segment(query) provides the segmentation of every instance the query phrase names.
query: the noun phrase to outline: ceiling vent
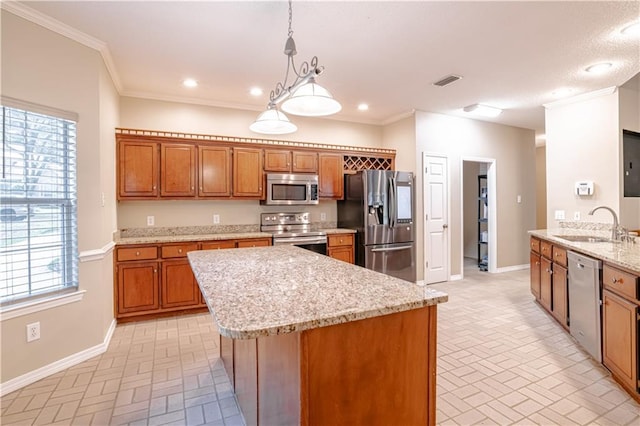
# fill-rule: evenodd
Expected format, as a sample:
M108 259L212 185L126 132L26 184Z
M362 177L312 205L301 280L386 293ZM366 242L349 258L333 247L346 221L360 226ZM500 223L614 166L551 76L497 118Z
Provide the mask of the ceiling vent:
M449 75L434 83L432 84L436 86L442 87L446 86L462 78L462 76L454 75Z

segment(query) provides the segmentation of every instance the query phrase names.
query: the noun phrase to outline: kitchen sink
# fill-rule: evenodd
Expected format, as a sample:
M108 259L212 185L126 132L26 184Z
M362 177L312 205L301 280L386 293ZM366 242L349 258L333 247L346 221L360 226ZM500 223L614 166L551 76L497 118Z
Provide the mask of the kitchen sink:
M574 242L589 242L593 243L604 242L616 242L609 238L597 236L583 235L554 235L555 237L566 240Z

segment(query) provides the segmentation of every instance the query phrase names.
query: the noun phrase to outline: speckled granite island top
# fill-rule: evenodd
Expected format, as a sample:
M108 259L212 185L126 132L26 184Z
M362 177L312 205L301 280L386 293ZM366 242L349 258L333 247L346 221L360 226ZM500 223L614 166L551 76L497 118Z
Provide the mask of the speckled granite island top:
M640 275L640 239L636 237L636 243L634 244L623 242L573 242L562 238L562 236L577 235L585 235L611 238L611 231L601 231L584 229L566 228L559 228L557 229L535 230L529 232L530 235L551 241L571 250L572 249L583 254L598 258L611 264L620 266Z
M411 283L293 246L273 246L268 247L190 252L188 256L197 280L211 312L216 321L221 335L236 339L246 339L293 332L337 324L394 313L446 302L449 296L445 293Z

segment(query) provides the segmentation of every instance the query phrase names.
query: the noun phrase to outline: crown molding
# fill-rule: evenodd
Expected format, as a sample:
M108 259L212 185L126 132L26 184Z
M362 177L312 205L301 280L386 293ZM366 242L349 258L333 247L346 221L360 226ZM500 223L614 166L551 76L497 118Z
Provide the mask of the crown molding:
M1 1L0 8L31 22L61 35L88 47L98 51L101 55L105 65L118 92L122 92L122 85L108 47L106 43L57 20L25 5L22 3L14 1Z
M563 99L544 104L543 103L543 107L547 109L551 109L564 106L575 103L580 102L599 97L613 94L618 90L617 86L612 86L610 87L585 93L568 98Z
M410 117L414 116L416 111L414 108L410 110L390 117L382 121L381 124L382 126L386 126L394 123L404 119Z

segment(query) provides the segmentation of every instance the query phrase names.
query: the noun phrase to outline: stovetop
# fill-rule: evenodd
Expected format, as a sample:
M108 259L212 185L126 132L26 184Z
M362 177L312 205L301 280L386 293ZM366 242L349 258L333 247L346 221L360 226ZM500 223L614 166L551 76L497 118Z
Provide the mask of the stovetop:
M311 229L310 215L307 211L300 213L261 213L261 232L273 233L275 238L318 236L326 236L325 232Z

